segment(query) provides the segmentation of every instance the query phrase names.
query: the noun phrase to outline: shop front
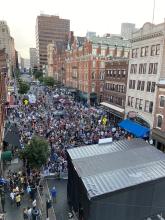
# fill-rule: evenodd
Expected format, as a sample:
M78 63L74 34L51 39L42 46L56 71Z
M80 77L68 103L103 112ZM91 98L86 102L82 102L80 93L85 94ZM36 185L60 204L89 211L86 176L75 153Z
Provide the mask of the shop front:
M100 104L103 109L107 112L107 114L109 121L110 121L116 124L117 123L118 123L124 119L124 109L114 105L110 104L106 102L101 102Z
M97 105L97 94L93 92L94 93L90 93L90 105L93 106Z
M155 128L151 130L153 131L152 132L151 137L153 141L153 144L160 150L164 152L165 152L165 132L164 132L160 130Z

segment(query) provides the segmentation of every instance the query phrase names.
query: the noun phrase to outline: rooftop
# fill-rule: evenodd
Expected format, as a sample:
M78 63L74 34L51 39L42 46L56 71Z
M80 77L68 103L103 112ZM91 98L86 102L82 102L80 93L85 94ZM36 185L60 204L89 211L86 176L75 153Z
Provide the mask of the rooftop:
M103 37L100 37L92 36L90 39L91 42L95 44L107 45L110 46L115 46L115 45L119 47L126 47L130 48L131 46L131 44L129 40L125 40L120 36Z
M133 186L165 177L165 155L154 147L148 144L140 139L134 139L131 141L126 140L110 143L112 144L91 145L73 149L67 150L72 160L73 164L87 191L89 199L129 187Z

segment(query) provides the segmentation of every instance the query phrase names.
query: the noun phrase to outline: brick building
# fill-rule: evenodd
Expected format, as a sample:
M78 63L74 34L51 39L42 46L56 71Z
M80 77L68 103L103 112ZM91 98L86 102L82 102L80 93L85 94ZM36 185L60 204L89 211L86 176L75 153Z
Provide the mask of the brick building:
M74 88L79 91L79 98L86 102L87 102L93 105L100 102L103 95L104 80L105 70L105 63L108 59L112 59L114 57L128 57L130 45L129 41L121 39L123 38L115 36L111 37L92 37L89 39L85 39L84 42L79 39L81 38L75 38L73 43L70 48L67 49L66 54L66 85Z
M126 95L127 80L128 72L128 58L117 58L119 59L114 59L105 63L105 81L103 97L103 102L101 102L101 105L105 108L108 113L109 117L116 121L118 121L124 118L125 107Z
M154 142L154 144L158 149L163 151L164 153L165 151L165 80L160 80L157 85L157 90L156 101L154 117L154 123L152 131L152 138Z
M6 99L7 93L6 83L7 77L7 67L6 69L7 65L7 54L5 53L5 49L1 50L0 51L0 150L2 149L2 145L4 129L5 110Z

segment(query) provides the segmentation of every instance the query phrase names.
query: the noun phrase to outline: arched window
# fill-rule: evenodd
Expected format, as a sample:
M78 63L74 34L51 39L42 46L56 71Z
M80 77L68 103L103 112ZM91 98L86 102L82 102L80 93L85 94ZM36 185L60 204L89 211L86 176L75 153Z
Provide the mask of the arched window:
M157 117L157 127L161 128L162 124L162 120L163 122L162 118L162 117L163 116L159 115Z

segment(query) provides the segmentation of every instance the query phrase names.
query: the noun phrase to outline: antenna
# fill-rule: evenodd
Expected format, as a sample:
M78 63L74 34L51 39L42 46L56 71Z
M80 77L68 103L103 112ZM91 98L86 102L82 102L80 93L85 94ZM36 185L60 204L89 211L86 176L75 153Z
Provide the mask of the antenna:
M153 4L153 11L152 24L154 23L155 11L155 0L152 1L154 1Z

